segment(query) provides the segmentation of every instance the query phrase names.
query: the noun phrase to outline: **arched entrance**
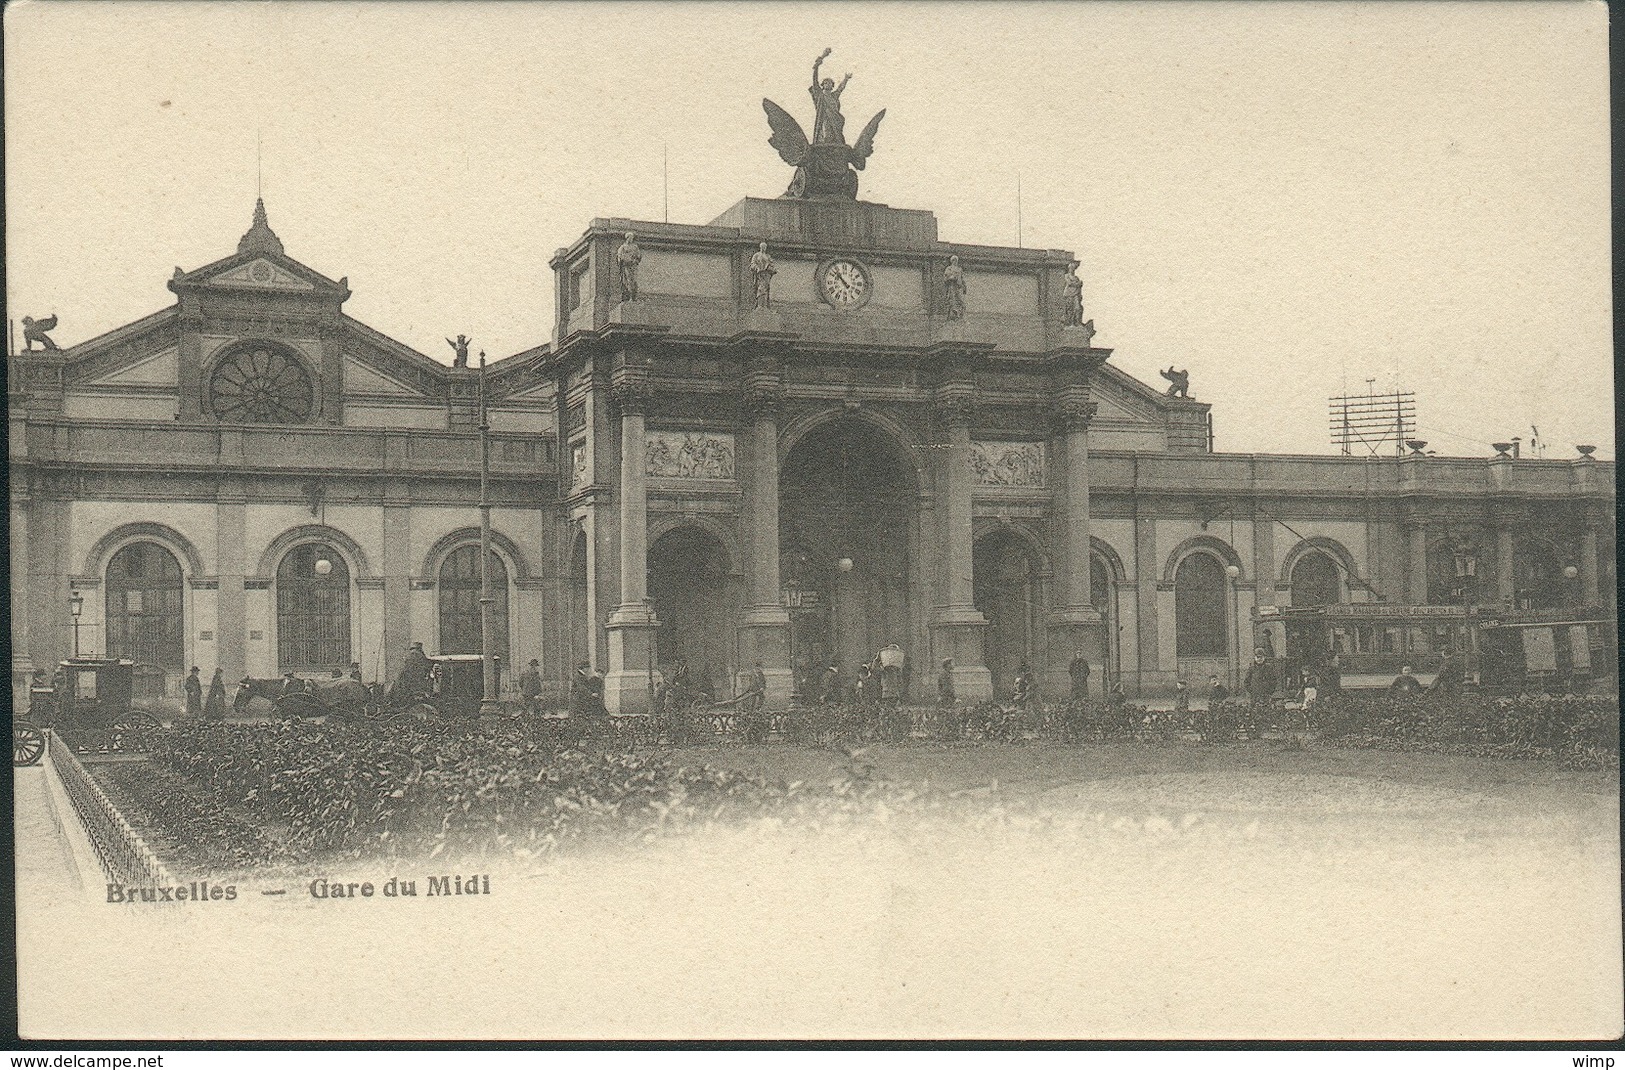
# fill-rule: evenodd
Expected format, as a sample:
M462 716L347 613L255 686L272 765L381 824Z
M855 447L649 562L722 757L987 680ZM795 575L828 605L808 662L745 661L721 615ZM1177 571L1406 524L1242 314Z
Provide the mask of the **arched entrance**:
M916 685L923 670L911 625L909 590L911 513L918 493L914 473L900 454L899 443L871 423L855 416L843 416L811 430L792 447L781 469L781 582L790 593L791 653L799 678L814 665L834 661L849 685L858 668L886 645L897 643L909 658L910 686Z
M659 625L655 648L658 667L667 668L686 662L692 683L703 687L708 685L719 699L731 695L730 668L738 668L737 634L738 585L731 573L727 551L714 535L697 527L683 526L667 532L654 541L648 553L648 590Z
M1008 699L1022 661L1036 670L1039 638L1038 599L1038 563L1024 540L1010 532L994 532L976 541L973 556L973 596L976 607L987 620L985 635L985 662L992 676L994 696Z
M346 668L351 661L351 597L350 570L344 558L331 546L322 542L297 545L284 556L276 572L277 635L278 660L281 671L327 671Z
M173 680L186 673L183 616L183 578L181 566L173 553L157 542L141 541L124 546L110 559L106 573L106 650L109 657L125 657L137 663L159 667Z
M1304 554L1294 565L1290 575L1291 605L1301 607L1313 607L1337 604L1343 601L1341 572L1329 554L1317 551L1311 551Z

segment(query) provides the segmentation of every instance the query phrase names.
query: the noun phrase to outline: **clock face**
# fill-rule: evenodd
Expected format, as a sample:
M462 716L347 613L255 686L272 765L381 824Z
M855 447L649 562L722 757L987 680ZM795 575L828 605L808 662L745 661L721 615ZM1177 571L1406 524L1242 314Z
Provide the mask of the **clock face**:
M822 264L817 277L819 292L824 301L839 310L848 311L862 307L869 300L872 290L872 285L868 270L862 265L849 259L836 259Z

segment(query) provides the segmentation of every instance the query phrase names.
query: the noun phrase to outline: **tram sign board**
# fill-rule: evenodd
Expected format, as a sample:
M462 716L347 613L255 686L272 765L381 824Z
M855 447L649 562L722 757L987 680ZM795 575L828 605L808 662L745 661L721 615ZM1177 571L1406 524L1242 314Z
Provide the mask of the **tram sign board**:
M1254 616L1309 616L1348 619L1400 619L1429 618L1466 619L1470 614L1470 607L1451 605L1411 605L1388 603L1339 603L1314 607L1255 607Z

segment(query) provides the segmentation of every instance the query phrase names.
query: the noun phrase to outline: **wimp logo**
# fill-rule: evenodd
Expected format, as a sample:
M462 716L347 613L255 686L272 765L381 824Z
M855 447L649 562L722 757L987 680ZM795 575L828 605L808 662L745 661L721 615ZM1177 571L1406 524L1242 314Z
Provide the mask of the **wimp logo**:
M1578 1068L1595 1068L1595 1070L1612 1070L1616 1060L1612 1057L1590 1056L1573 1057L1573 1067Z

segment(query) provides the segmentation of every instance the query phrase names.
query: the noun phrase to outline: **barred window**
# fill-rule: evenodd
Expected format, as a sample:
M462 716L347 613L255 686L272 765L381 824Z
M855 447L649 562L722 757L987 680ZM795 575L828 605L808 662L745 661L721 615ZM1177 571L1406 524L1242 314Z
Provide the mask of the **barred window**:
M1176 655L1182 657L1221 657L1227 654L1228 636L1224 569L1218 559L1207 553L1192 553L1180 562L1175 577Z
M282 559L276 576L279 665L283 671L346 669L352 660L350 575L344 559L327 544L316 543L297 546Z
M471 543L453 550L441 564L437 584L439 599L439 649L443 654L477 654L482 652L479 546ZM508 661L508 573L501 558L493 552L489 555L494 615L493 653Z
M182 570L173 553L155 542L135 542L120 549L109 562L106 574L106 648L109 656L127 658L139 664L156 666L176 676L186 671L183 614L184 599Z

